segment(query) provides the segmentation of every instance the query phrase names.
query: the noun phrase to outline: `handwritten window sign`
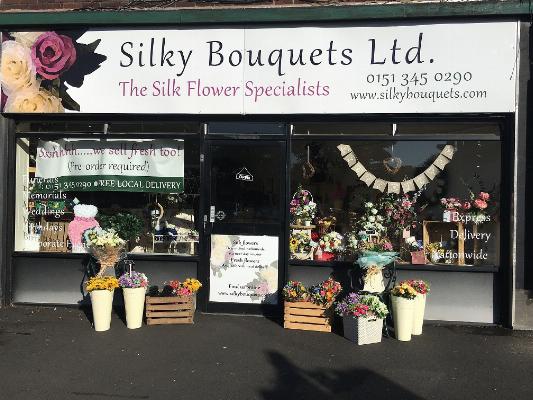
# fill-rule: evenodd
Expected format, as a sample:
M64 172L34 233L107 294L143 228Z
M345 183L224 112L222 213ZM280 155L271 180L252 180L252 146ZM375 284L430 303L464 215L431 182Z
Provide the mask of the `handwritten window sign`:
M36 165L36 177L33 192L84 191L114 191L137 192L179 193L184 191L184 140L105 140L83 139L62 139L51 141L40 141L37 148Z
M209 300L213 302L223 302L257 304L278 304L278 244L279 238L275 236L216 235L211 235L210 276L210 289Z
M244 181L249 182L253 182L254 179L252 174L250 173L246 167L243 167L236 175L236 180Z

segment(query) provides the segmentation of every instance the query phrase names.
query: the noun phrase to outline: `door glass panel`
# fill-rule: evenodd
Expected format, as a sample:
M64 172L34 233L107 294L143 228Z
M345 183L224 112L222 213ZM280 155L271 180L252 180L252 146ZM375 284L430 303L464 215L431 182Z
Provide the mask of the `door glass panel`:
M212 161L211 170L211 206L215 206L215 225L234 224L280 224L281 217L280 212L281 164L281 148L278 143L263 145L259 144L249 145L235 144L211 145L211 152Z

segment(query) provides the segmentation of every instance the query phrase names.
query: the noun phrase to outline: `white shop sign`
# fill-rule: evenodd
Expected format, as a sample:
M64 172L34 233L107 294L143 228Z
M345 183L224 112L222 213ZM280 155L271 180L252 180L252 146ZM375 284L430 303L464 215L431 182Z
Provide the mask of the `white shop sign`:
M22 41L20 33L8 33L9 44L3 46L8 60L26 55L28 64L36 64L36 81L28 85L8 77L4 79L4 91L8 96L5 112L48 112L186 114L426 113L509 112L515 111L515 84L517 69L517 21L497 22L409 24L392 25L384 24L272 28L258 27L195 29L89 30L67 39L66 35L34 37ZM64 64L47 67L29 51L24 53L20 47L46 49L46 40L68 42ZM35 90L48 90L39 97ZM34 110L26 107L35 103Z
M253 304L277 304L278 300L278 244L279 238L274 236L222 235L211 235L210 275L210 288L209 301L216 302L246 303Z

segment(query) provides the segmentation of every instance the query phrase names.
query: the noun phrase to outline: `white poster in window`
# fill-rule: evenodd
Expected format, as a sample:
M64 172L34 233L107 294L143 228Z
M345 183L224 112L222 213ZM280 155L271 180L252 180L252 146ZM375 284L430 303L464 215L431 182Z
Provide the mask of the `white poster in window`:
M84 191L119 191L136 192L179 193L184 191L184 140L122 140L61 139L50 141L39 141L36 157L36 177L33 192Z
M222 235L211 235L210 276L210 287L209 302L220 302L256 304L278 304L278 246L279 238L274 236Z

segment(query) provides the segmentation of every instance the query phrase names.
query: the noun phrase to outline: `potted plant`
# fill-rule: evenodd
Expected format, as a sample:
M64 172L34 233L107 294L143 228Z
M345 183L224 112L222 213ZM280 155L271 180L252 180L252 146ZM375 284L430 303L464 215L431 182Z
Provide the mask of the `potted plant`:
M86 283L86 291L90 294L94 326L96 331L105 331L110 329L112 305L113 301L114 289L119 287L117 279L113 276L105 276L103 277L91 277Z
M102 215L98 218L102 228L107 229L114 229L121 238L125 240L125 244L130 250L137 239L143 232L145 227L145 224L142 218L134 214L130 213L120 212L111 216L107 215Z
M123 290L127 326L130 329L136 329L141 327L144 311L145 295L148 284L148 280L145 274L135 271L127 271L118 278L119 285Z
M392 306L395 334L397 339L401 341L410 341L412 332L413 322L414 303L417 293L414 288L405 282L394 287L391 292L392 300Z
M123 250L126 241L122 240L114 229L101 229L100 226L84 231L84 240L94 257L98 260L100 267L97 277L102 277L105 271L108 267L113 268L118 261Z
M361 345L381 342L383 324L383 320L388 313L387 307L376 295L362 295L351 292L342 301L338 302L335 309L338 315L343 316L344 337L351 341Z
M426 297L430 290L430 287L428 283L422 280L409 280L399 283L401 284L405 283L412 287L417 293L414 302L412 333L414 335L418 335L422 334L426 300Z
M188 278L184 281L174 280L167 282L161 291L156 285L149 288L146 298L146 316L148 325L165 324L192 324L194 319L194 314L196 306L196 293L202 286L201 282L193 278Z

